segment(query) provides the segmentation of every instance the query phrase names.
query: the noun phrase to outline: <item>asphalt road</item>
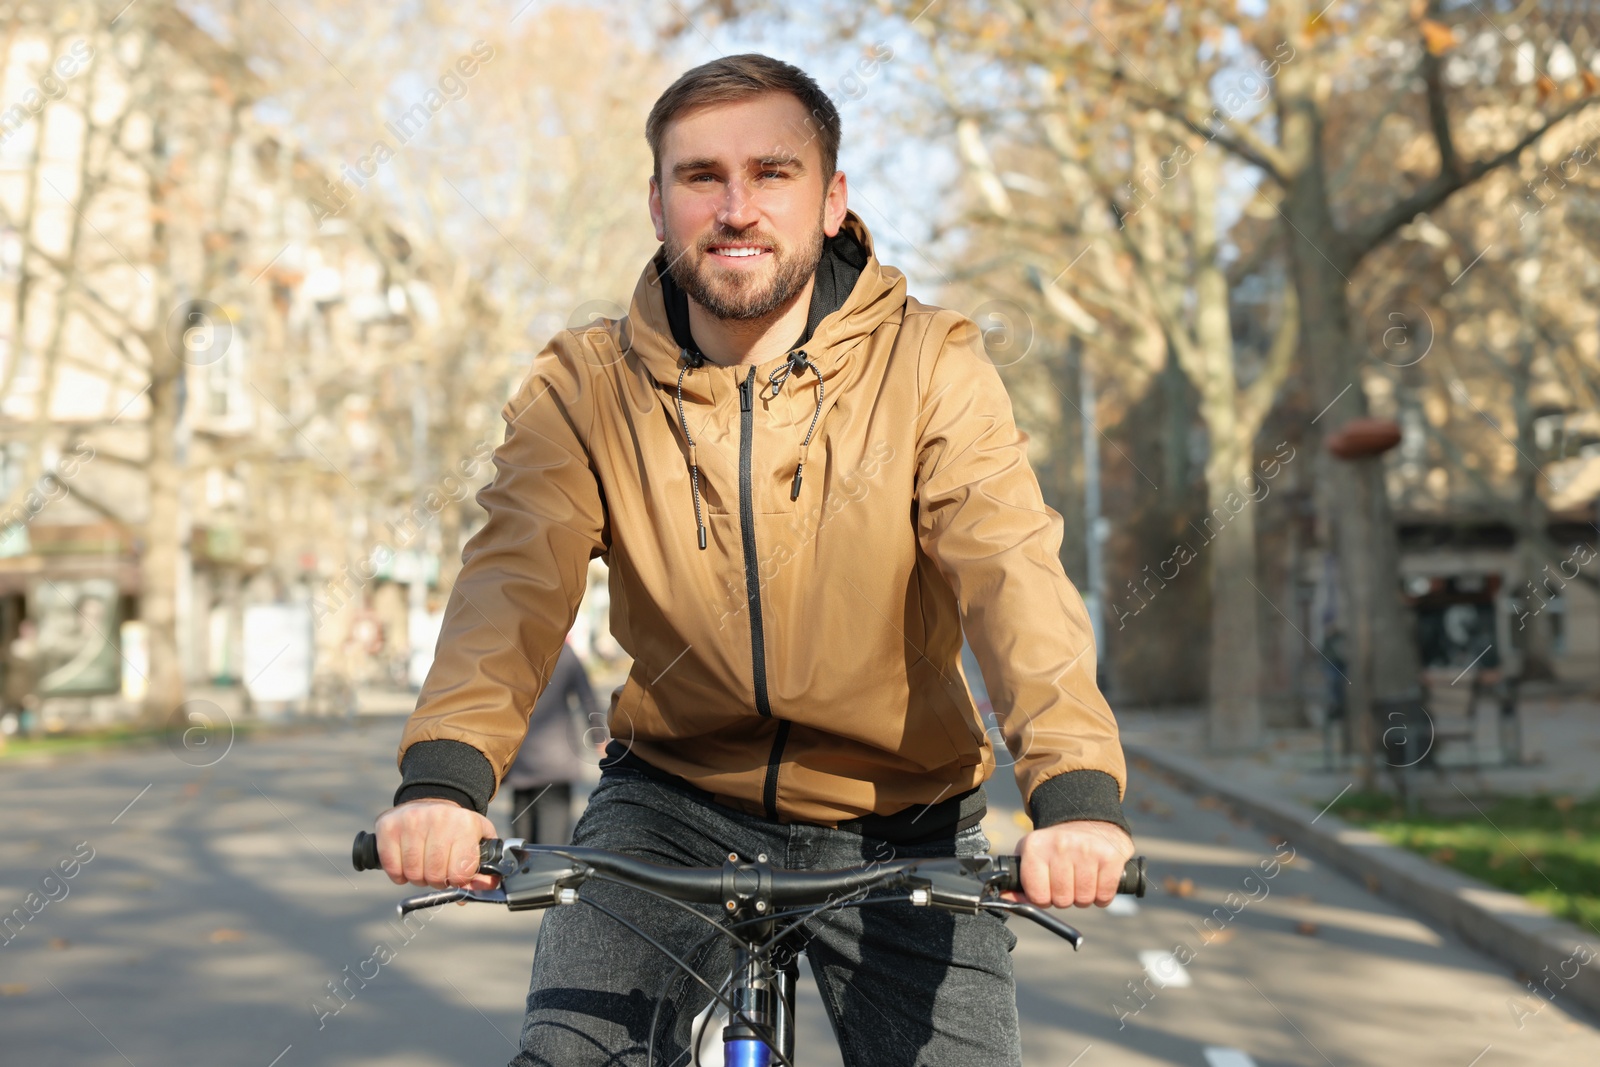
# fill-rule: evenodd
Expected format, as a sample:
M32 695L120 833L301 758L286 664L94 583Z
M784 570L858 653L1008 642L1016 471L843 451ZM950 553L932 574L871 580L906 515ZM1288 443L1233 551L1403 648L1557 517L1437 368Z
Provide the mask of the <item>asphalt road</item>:
M537 921L489 907L444 908L411 932L390 921L399 890L382 877L349 871L347 846L392 794L398 719L372 719L333 729L191 749L150 748L0 769L0 918L17 907L29 918L0 932L0 1048L2 1065L379 1065L406 1067L504 1063L513 1051ZM1016 959L1026 1061L1039 1067L1170 1064L1215 1067L1425 1064L1458 1067L1600 1063L1600 1031L1561 1004L1535 998L1505 969L1329 870L1135 767L1129 797L1140 849L1177 892L1158 889L1135 909L1071 913L1089 938L1080 953L1021 921ZM840 1062L808 981L799 1008L801 1064L812 1067ZM988 825L998 852L1019 834L1014 786L999 783ZM373 969L345 1000L333 998L327 985ZM372 964L380 941L393 957Z

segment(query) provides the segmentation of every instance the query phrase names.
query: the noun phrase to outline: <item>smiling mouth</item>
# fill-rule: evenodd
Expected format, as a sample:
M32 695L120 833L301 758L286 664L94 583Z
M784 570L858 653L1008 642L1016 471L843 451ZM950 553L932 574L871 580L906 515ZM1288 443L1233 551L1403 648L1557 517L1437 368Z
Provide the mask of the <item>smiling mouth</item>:
M753 259L770 253L771 249L764 246L730 245L713 245L707 252L711 255L731 259Z

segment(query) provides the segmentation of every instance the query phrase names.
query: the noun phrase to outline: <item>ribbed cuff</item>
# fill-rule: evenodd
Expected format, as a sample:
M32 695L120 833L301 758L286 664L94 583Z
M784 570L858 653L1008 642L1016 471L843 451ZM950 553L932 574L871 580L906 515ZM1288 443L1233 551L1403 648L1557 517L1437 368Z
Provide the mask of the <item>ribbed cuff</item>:
M449 799L484 814L495 791L496 779L492 765L483 753L469 744L452 740L419 741L408 748L401 762L402 783L395 793L394 804L429 797Z
M443 799L451 801L464 808L471 809L475 806L470 796L461 790L443 785L419 784L410 786L402 785L395 795L394 803L398 805L411 801L423 799Z
M1116 825L1133 837L1132 831L1123 812L1117 779L1103 771L1085 769L1062 773L1047 779L1035 788L1029 800L1029 811L1036 829L1075 820L1103 821Z

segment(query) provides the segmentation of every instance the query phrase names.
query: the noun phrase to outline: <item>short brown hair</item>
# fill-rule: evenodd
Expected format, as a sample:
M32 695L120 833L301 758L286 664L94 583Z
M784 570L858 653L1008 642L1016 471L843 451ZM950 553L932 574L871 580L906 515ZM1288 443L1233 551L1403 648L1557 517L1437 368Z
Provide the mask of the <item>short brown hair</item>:
M659 181L661 173L660 155L666 126L685 111L707 105L741 100L768 92L786 92L798 99L812 121L822 157L824 186L836 170L842 123L836 106L810 75L790 64L755 52L719 58L685 72L657 99L646 121L646 138L652 152L655 175Z

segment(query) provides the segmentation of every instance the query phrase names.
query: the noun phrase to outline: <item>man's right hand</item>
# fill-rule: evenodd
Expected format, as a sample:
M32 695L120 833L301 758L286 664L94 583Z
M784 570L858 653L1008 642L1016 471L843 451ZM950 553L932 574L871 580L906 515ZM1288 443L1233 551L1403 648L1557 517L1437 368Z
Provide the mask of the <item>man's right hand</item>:
M498 877L478 873L481 840L500 836L489 818L446 799L426 798L406 802L385 811L376 819L379 859L385 872L395 884L426 885L436 889L451 887L486 890L498 885Z

